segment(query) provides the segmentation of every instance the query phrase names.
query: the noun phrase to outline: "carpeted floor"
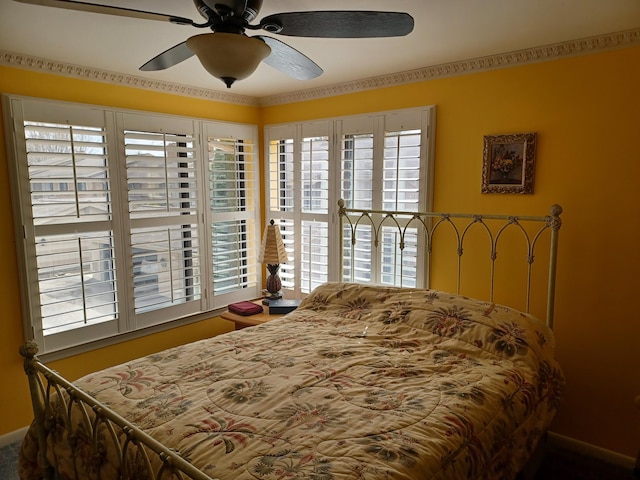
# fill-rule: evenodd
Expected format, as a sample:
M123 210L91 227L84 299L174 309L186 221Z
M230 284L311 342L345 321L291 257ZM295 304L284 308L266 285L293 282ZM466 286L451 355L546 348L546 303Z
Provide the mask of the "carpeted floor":
M619 467L608 464L593 458L575 453L571 451L558 449L549 449L544 458L534 480L639 480L632 472ZM20 442L16 442L0 448L0 480L18 480L17 461Z
M20 445L20 442L15 442L0 448L0 479L5 480L18 480L18 472L17 465L18 453Z
M546 453L534 479L537 480L639 480L631 471L622 467L606 463L597 459L565 449L560 449L548 448Z

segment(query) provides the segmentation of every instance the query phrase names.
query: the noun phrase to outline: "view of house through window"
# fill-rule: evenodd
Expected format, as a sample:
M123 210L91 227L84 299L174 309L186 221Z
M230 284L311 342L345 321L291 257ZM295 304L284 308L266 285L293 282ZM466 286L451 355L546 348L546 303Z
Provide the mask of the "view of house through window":
M200 299L200 262L199 231L197 223L197 162L195 137L162 133L126 130L124 133L129 221L131 225L130 240L133 269L133 288L134 308L137 313L160 309L172 305Z
M281 266L282 285L296 294L308 293L321 283L340 280L391 285L423 286L423 268L422 241L416 229L407 229L402 249L396 226L383 226L375 243L376 234L368 225L359 226L355 246L351 240L351 231L347 228L340 232L336 213L338 199L344 199L347 207L380 211L373 216L381 216L386 211L419 212L431 208L432 197L431 180L431 161L433 118L433 107L427 107L306 123L268 126L265 130L267 158L267 215L279 224L289 255L289 262ZM338 255L342 243L342 256Z
M40 312L44 334L54 333L117 318L117 284L114 255L112 216L112 195L106 146L106 134L103 128L24 121L24 130L34 234L35 251L41 308Z
M231 302L259 296L260 288L255 253L259 235L259 214L256 127L175 117L90 108L79 105L11 98L14 122L15 186L21 204L17 214L24 226L21 263L25 306L28 313L26 330L45 353L224 307Z

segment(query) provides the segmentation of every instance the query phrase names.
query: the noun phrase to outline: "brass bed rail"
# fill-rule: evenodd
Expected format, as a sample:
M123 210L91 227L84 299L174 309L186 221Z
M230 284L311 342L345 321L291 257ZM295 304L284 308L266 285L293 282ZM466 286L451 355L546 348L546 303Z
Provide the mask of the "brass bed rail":
M175 479L214 480L181 457L177 451L168 448L140 429L41 363L37 357L38 348L36 342L27 342L20 347L20 353L24 358L24 368L28 379L34 413L38 445L38 464L46 480L57 478L54 467L47 458L47 438L53 425L55 412L51 403L52 395L56 395L64 407L67 425L71 425L71 415L75 412L80 414L83 421L82 425L91 438L97 453L100 440L98 433L101 427L108 432L106 436L118 453L119 466L122 473L121 478L134 478L123 474L128 471L132 448L137 457L142 459L149 480ZM75 476L79 480L76 462L76 449L74 445L74 432L70 432L68 436L70 446L73 452ZM160 462L151 462L155 456ZM153 463L160 465L154 469Z
M560 218L562 207L556 204L551 207L549 216L482 215L478 214L396 211L370 210L346 208L344 199L338 201L341 233L345 231L345 226L349 227L351 243L351 256L353 260L357 229L364 224L370 226L374 247L378 247L383 226L397 229L399 240L398 244L402 256L405 246L405 239L408 229L415 228L421 230L425 237L427 260L429 262L433 246L434 235L439 228L451 227L456 239L455 245L457 257L457 294L461 294L461 269L465 238L471 227L475 225L482 226L490 241L490 271L489 302L494 300L495 264L498 254L498 241L507 228L516 228L523 234L526 245L527 276L526 287L525 313L530 313L531 282L532 266L534 262L536 245L543 232L550 230L546 309L546 324L552 329L554 320L555 291L558 239L558 233L562 223ZM523 227L523 223L540 224L539 228L532 233ZM425 277L425 286L429 288L429 268L427 267ZM340 258L344 258L344 241L340 241ZM497 220L497 225L489 227L484 220ZM452 219L462 219L462 224L456 224ZM353 267L350 273L353 277Z

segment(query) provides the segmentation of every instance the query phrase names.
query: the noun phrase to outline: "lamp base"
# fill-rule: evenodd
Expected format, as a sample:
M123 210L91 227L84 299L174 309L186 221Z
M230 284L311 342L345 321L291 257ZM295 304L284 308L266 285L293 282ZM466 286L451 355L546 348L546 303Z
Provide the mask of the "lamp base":
M279 264L268 264L267 267L270 274L268 276L266 280L266 288L264 292L266 296L269 300L273 300L277 299L282 298L281 287L282 289L282 283L279 277L278 272L279 268Z
M281 298L283 297L282 292L274 292L276 293L269 292L265 290L266 291L263 291L264 296L263 299L263 304L267 304L270 302L269 301L282 299Z

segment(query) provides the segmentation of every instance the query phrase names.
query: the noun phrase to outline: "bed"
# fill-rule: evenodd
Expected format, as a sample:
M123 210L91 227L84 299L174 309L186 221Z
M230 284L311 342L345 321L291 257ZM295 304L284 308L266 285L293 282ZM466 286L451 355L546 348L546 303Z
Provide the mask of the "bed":
M292 478L327 479L514 479L531 458L559 406L565 380L554 357L553 294L560 208L545 217L491 216L504 224L491 237L491 257L496 258L496 244L505 228L517 228L526 236L526 263L533 265L533 250L543 232L550 231L546 323L521 309L432 288L387 287L345 281L324 283L307 296L294 312L265 324L184 345L85 376L72 384L37 361L37 346L29 342L21 348L32 392L35 420L23 442L20 460L20 479L53 478L171 478L265 480ZM373 233L390 222L406 233L414 221L421 225L428 246L440 225L452 223L452 215L387 213L349 211L341 204L342 228L353 233L365 220ZM459 257L468 226L487 223L481 215L462 216L470 222L454 237ZM525 220L541 223L532 233L521 225ZM526 274L528 291L533 276Z

